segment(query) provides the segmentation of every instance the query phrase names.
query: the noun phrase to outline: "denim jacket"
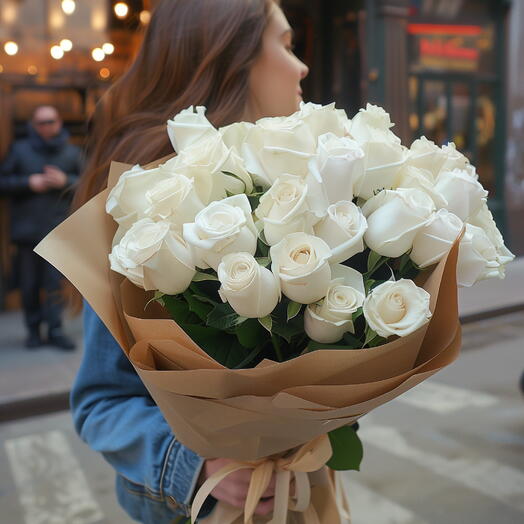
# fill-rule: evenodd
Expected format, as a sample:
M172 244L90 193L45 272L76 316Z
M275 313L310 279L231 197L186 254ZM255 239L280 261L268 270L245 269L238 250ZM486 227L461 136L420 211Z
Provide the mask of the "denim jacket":
M146 524L165 524L185 521L189 513L190 504L203 463L203 459L177 441L166 421L137 374L118 344L90 306L84 302L84 353L82 362L71 393L71 408L76 429L81 438L93 449L101 453L117 473L116 490L119 503L133 519ZM214 500L210 496L199 516L206 516L214 506Z

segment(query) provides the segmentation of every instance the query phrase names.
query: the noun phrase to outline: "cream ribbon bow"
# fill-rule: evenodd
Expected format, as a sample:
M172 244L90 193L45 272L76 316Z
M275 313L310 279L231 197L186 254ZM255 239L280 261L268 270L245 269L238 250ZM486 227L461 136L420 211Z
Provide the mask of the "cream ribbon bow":
M194 523L205 500L219 483L231 473L245 469L253 470L244 508L244 524L252 524L255 510L263 494L266 490L272 478L273 472L276 472L276 481L273 517L269 524L282 524L286 522L288 511L303 512L305 524L320 524L317 514L311 502L311 488L308 473L316 471L323 467L333 454L328 435L322 435L302 446L292 453L285 456L273 456L253 461L234 461L227 465L207 479L200 488L195 497L191 510L191 521ZM291 498L289 493L290 489L291 475L295 477L295 496Z

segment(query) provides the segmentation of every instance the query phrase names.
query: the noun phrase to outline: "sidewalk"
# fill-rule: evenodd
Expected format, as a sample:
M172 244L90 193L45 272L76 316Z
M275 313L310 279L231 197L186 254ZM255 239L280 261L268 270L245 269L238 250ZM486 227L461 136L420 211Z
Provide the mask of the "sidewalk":
M18 312L2 312L0 316L0 422L38 413L67 408L69 391L82 357L82 328L81 317L64 319L65 332L77 342L75 351L64 351L47 345L34 350L27 350L24 345L25 331L22 314Z
M50 347L29 351L23 345L24 330L22 316L19 312L0 313L0 422L25 416L67 408L69 391L80 362L82 354L81 340L82 336L81 318L66 319L66 332L78 342L76 351L68 352ZM465 288L459 291L460 314L463 322L471 321L506 313L524 307L524 256L508 266L506 280L495 279L481 282L469 289Z

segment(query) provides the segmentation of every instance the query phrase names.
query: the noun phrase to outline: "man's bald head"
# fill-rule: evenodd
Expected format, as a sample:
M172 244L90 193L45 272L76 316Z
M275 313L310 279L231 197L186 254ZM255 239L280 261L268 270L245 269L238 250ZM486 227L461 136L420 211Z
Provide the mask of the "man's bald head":
M37 133L45 140L49 140L59 134L62 128L62 122L58 111L55 107L47 105L43 105L36 108L33 114L32 124Z

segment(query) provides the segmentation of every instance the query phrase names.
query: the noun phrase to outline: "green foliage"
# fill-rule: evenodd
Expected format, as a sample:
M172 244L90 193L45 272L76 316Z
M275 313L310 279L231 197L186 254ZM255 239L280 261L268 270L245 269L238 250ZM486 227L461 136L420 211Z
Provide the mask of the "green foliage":
M193 282L212 281L218 281L218 277L215 275L210 273L200 272L201 271L197 272L193 278Z
M222 304L217 304L207 313L205 320L207 325L224 331L245 322L248 318L239 316L227 302Z
M302 304L293 301L289 301L287 308L287 319L288 321L292 319L297 316L300 312L302 307Z
M334 470L344 471L347 470L360 470L360 466L363 456L363 446L355 430L350 426L344 426L328 433L333 452L331 459L327 462L327 466Z
M271 315L269 315L258 319L258 321L270 334L272 331L273 323Z
M257 319L250 318L241 323L236 326L235 330L238 340L243 347L250 349L255 348L265 336L264 329Z

